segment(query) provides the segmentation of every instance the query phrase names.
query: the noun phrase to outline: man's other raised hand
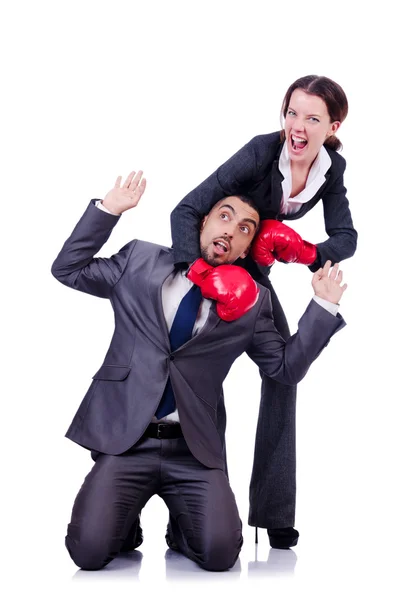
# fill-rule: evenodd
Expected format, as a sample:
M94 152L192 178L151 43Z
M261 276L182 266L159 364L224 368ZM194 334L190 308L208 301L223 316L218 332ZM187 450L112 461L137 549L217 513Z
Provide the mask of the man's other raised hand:
M343 274L341 270L339 270L339 264L335 263L331 269L331 262L329 259L325 264L323 268L318 269L314 274L312 280L312 284L314 291L317 296L333 303L338 304L340 299L347 287L347 283L342 285L342 278Z
M136 207L145 190L146 184L146 179L142 177L143 173L140 169L137 173L133 170L128 176L121 187L122 176L118 176L116 180L114 188L107 193L101 204L111 212L116 215L120 215L127 210Z

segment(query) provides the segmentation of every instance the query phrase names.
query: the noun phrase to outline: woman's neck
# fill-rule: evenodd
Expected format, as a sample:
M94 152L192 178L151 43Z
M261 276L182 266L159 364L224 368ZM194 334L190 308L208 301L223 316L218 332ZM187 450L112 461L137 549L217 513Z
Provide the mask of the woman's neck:
M307 164L297 163L295 161L291 161L290 165L291 169L291 177L292 181L290 197L294 197L298 195L306 186L307 181L311 166L311 164Z
M290 160L291 173L293 177L298 177L301 181L303 178L307 179L312 166L316 159L318 155L309 163L303 162L298 161Z

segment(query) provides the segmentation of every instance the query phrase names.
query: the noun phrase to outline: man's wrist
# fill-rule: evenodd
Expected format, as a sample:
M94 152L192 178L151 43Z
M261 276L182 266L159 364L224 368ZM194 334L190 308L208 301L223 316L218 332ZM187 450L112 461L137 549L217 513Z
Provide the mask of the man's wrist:
M326 299L321 297L316 294L313 298L314 301L321 306L326 310L335 316L336 316L339 310L339 304Z
M102 200L100 203L102 208L106 210L106 212L115 216L119 216L123 213L116 211L118 210L114 207L110 205L103 203L106 202Z

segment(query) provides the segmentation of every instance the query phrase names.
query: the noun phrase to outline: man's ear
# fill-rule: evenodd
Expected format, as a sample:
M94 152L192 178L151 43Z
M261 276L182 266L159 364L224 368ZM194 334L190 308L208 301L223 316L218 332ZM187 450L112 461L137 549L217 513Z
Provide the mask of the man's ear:
M200 226L200 233L201 233L206 223L208 216L207 214L203 219Z

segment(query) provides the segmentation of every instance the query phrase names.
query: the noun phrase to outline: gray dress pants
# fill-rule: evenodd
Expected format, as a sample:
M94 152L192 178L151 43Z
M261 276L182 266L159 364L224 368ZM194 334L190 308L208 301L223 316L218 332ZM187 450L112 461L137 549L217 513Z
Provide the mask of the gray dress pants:
M222 571L232 567L237 560L243 541L241 530L242 528L235 499L225 472L220 469L210 469L201 464L190 452L183 438L167 439L143 438L126 453L116 456L99 454L91 471L87 476L76 498L66 538L66 546L75 564L83 569L96 570L103 567L119 554L132 525L147 502L154 494L158 494L165 502L172 518L178 525L173 532L174 538L181 552L207 570Z

